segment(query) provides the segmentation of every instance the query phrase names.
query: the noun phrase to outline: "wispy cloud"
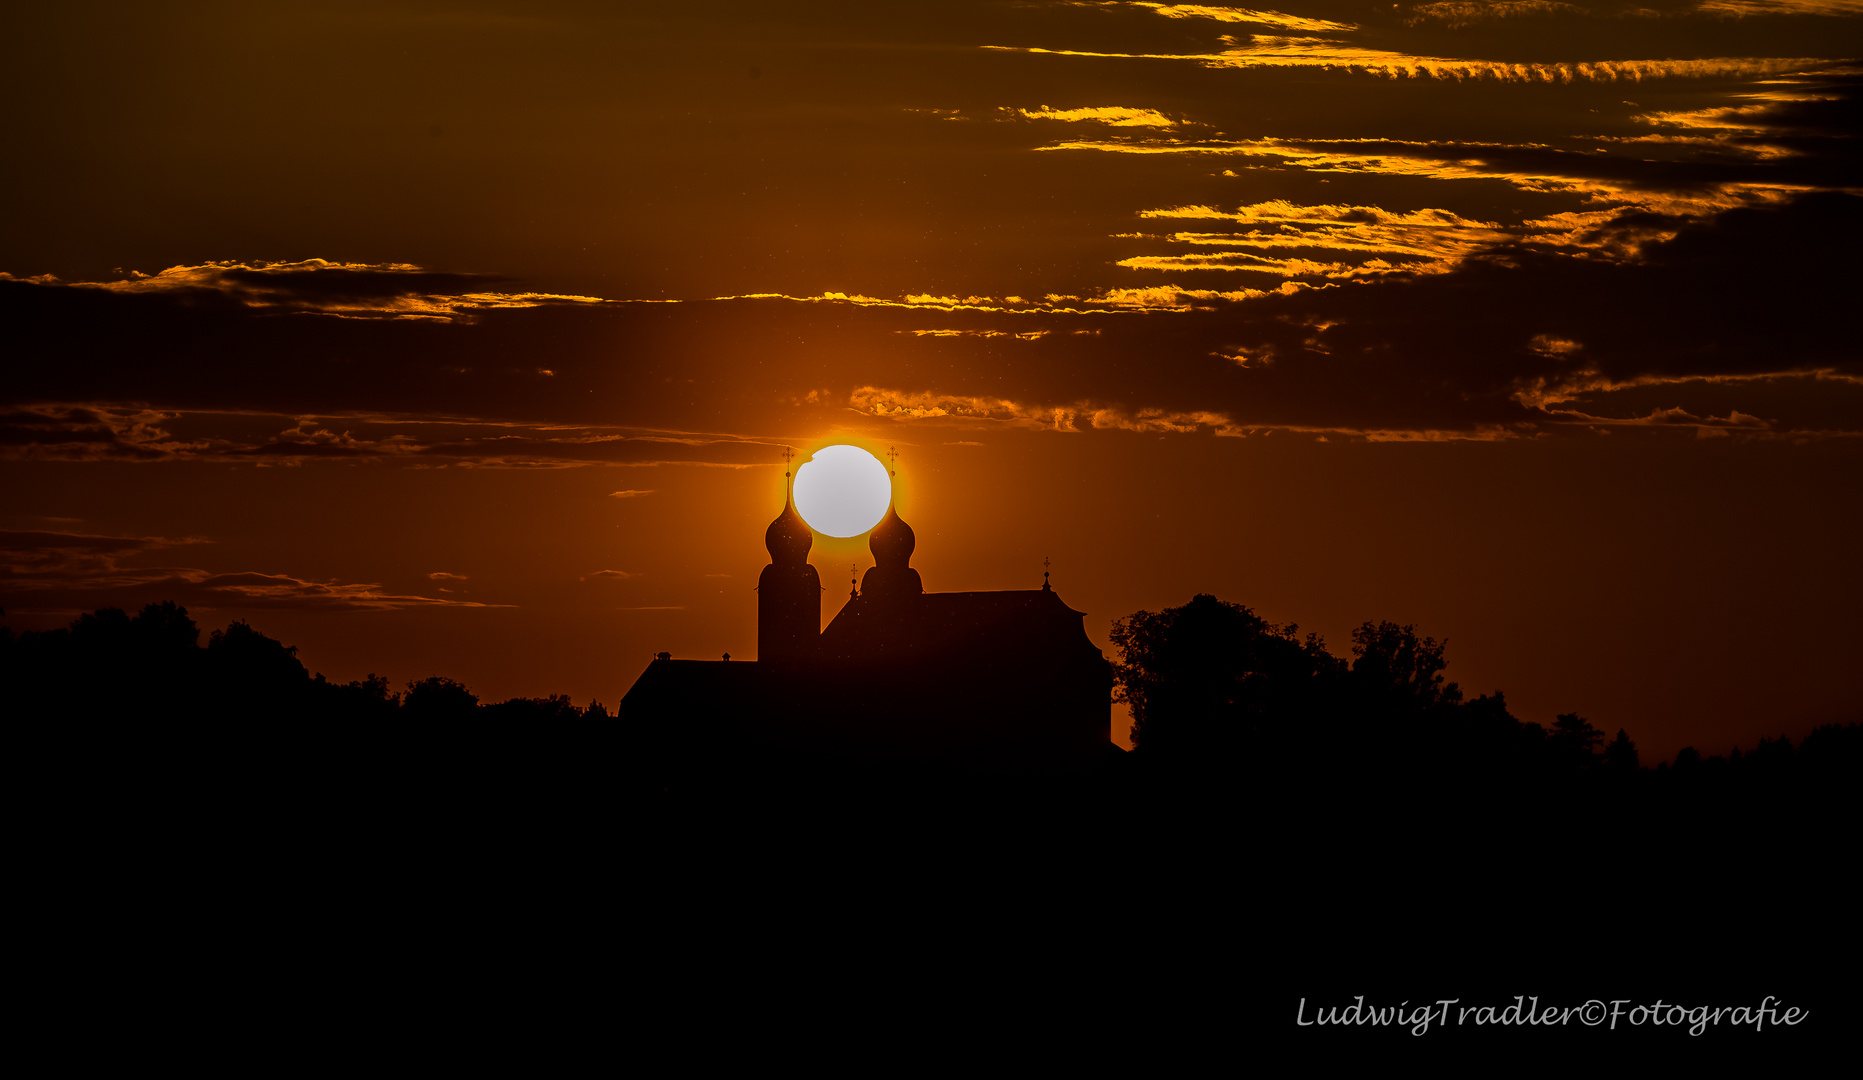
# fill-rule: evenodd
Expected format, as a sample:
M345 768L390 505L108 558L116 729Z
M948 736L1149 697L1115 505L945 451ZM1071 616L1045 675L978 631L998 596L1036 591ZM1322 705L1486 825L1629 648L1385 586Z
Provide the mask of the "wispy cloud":
M128 606L170 598L193 608L213 609L230 608L285 610L376 611L420 607L478 607L501 606L388 592L378 583L348 583L297 578L292 575L246 571L216 572L200 568L139 564L152 554L180 545L206 543L203 539L40 532L0 532L0 593L9 609L34 612L83 610L99 606Z
M1436 2L1417 5L1409 9L1403 20L1406 25L1414 27L1429 22L1439 22L1454 30L1491 21L1558 16L1587 15L1590 9L1557 0L1441 0Z
M1151 434L1206 434L1219 437L1238 438L1282 432L1318 436L1336 436L1381 442L1499 441L1533 436L1532 425L1476 424L1462 429L1361 427L1239 421L1225 411L1127 407L1083 401L1049 404L947 393L862 387L854 394L854 403L874 415L902 421L938 421L961 424L984 424L1063 432L1118 430Z
M608 497L620 499L624 499L635 498L653 494L655 489L625 489L610 492Z
M1514 239L1513 234L1496 223L1471 220L1440 208L1395 213L1379 207L1328 204L1304 205L1275 199L1226 211L1200 205L1142 211L1141 218L1231 222L1251 228L1231 233L1181 232L1170 234L1164 239L1194 246L1264 250L1306 249L1397 257L1396 264L1384 258L1326 262L1297 258L1270 258L1242 252L1197 253L1165 256L1141 256L1119 261L1119 265L1134 268L1252 270L1290 276L1365 277L1404 272L1444 272L1477 251Z
M1692 59L1607 60L1563 62L1515 62L1425 56L1357 46L1330 39L1257 35L1246 41L1225 39L1231 48L1214 53L1119 53L1017 46L982 46L996 50L1105 59L1176 60L1213 68L1304 67L1355 71L1396 78L1429 77L1452 80L1490 79L1505 82L1571 83L1576 81L1631 82L1663 78L1732 78L1811 71L1834 63L1826 58L1725 57Z
M1251 289L1219 290L1197 289L1171 284L1143 287L1106 289L1095 301L1110 308L1153 311L1178 311L1207 310L1245 301L1258 300L1272 296L1288 296L1305 289L1334 287L1330 285L1313 285L1303 282L1288 281L1272 289Z
M370 460L431 467L490 468L562 468L673 463L737 466L765 464L777 450L774 444L731 436L646 431L602 425L572 425L448 417L408 417L365 414L287 418L273 414L202 410L154 410L116 403L26 404L0 413L0 459L86 461L115 460L147 462L205 460L271 465L299 465L318 460ZM629 498L652 494L654 489L623 489L610 497ZM177 435L180 428L198 428L196 433Z
M1006 338L1024 340L1037 340L1048 335L1052 331L1040 330L1020 332L972 328L974 329L919 329L893 331L899 334L909 334L916 337L955 337Z
M1706 14L1729 18L1743 18L1763 16L1802 15L1836 17L1863 14L1863 0L1702 0L1693 10Z
M1110 2L1081 5L1108 8L1121 7L1147 9L1163 17L1175 19L1199 19L1225 23L1242 23L1266 25L1292 30L1321 31L1349 31L1357 29L1357 25L1272 11L1213 5L1167 4L1134 0Z
M1500 180L1526 192L1583 194L1587 201L1677 217L1702 217L1737 207L1775 204L1816 189L1810 184L1783 182L1760 161L1747 170L1752 180L1704 181L1693 173L1679 173L1658 163L1531 145L1456 144L1368 138L1319 140L1265 139L1228 141L1155 139L1069 140L1036 148L1044 151L1089 150L1107 153L1221 155L1246 159L1249 167L1294 168L1319 173L1359 176L1399 176L1443 180ZM1452 242L1457 234L1444 232L1443 239Z
M1153 109L1114 106L1067 109L1053 109L1043 105L1039 110L1015 109L1018 116L1031 120L1051 120L1074 123L1092 122L1114 127L1144 127L1167 128L1176 126L1176 121Z
M405 263L365 264L312 259L295 262L223 262L174 266L151 275L133 271L124 279L101 282L72 282L74 286L127 294L174 293L212 294L247 308L272 312L311 313L346 317L456 320L494 309L534 307L549 304L603 303L602 298L522 291L498 291L487 287L507 282L494 276L434 272Z
M1094 314L1115 311L1130 305L1116 298L1122 290L1110 290L1103 296L1089 297L1067 294L1049 294L1037 300L1017 296L996 297L974 296L962 297L917 294L891 299L832 291L810 296L793 296L777 293L749 294L716 298L720 300L769 300L819 304L842 304L861 307L989 313L1011 315L1068 314ZM931 330L921 334L917 331L900 331L925 336L992 336L987 331L970 334ZM1024 336L1018 332L1006 336Z

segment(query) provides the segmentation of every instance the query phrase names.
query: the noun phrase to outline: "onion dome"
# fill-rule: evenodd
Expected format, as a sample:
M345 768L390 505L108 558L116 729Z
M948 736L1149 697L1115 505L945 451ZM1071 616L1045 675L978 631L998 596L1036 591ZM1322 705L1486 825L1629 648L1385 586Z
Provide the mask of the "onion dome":
M902 569L907 567L916 545L916 538L912 529L898 516L895 508L889 504L888 513L870 533L869 546L877 567L889 569Z
M791 498L786 498L785 510L766 528L765 543L774 564L781 566L805 566L812 543L813 535L810 528L801 518L795 509Z

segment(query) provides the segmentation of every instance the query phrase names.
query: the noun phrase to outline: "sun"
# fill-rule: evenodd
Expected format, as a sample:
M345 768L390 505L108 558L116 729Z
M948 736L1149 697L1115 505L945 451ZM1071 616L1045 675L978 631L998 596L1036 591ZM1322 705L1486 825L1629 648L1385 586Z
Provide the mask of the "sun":
M869 452L855 445L837 444L816 451L796 472L793 491L796 510L813 530L827 536L841 538L856 536L872 529L884 516L891 501L891 480L886 467Z

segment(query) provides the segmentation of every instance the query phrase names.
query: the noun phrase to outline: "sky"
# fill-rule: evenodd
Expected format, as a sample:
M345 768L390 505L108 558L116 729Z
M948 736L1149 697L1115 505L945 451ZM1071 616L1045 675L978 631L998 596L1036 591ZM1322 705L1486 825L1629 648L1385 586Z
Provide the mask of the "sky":
M1863 358L1855 328L1863 225L1863 0L1706 0L1648 5L1509 0L1225 6L1030 1L924 5L510 3L11 6L0 18L0 56L12 77L0 206L0 605L14 630L59 627L83 611L175 599L207 630L244 618L334 680L449 676L490 700L561 693L614 706L653 655L753 658L763 528L783 508L785 447L897 449L897 507L919 536L914 562L930 591L1038 588L1044 568L1102 648L1114 619L1212 594L1321 635L1342 656L1360 622L1391 620L1448 641L1449 676L1471 695L1500 689L1523 721L1574 711L1637 740L1646 763L1862 717ZM865 542L818 537L813 552L831 619Z

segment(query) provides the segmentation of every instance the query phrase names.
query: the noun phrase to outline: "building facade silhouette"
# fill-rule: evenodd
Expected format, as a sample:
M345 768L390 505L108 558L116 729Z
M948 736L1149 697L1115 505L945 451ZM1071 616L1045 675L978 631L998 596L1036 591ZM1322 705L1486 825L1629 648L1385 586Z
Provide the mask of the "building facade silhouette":
M764 535L771 562L758 577L758 660L683 660L661 653L619 703L621 720L671 752L689 758L769 755L921 764L987 771L1079 771L1091 769L1110 754L1111 666L1084 631L1084 614L1063 603L1045 580L1040 590L928 593L911 561L917 541L893 505L868 537L874 564L824 631L820 626L823 586L807 558L814 537L789 498Z

